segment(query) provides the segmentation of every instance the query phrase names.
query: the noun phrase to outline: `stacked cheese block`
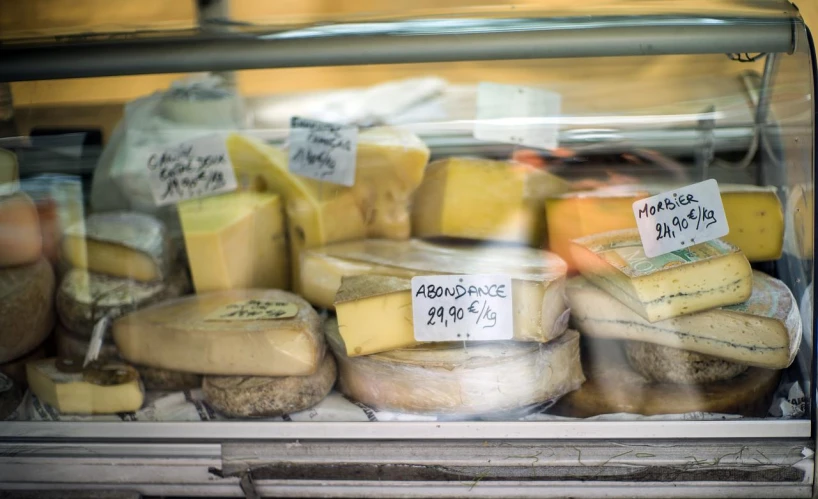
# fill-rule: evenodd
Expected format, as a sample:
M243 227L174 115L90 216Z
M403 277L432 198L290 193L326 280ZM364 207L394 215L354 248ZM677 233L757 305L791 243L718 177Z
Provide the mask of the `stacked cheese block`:
M451 158L431 163L413 201L412 234L432 241L368 239L330 244L302 251L298 287L305 298L315 305L335 310L338 318L326 322L326 338L339 363L339 389L350 398L381 410L442 415L456 418L506 414L541 405L579 387L584 380L579 359L579 334L567 329L568 312L564 297L566 267L562 259L552 253L525 246L540 246L544 232L543 200L547 196L567 191L569 184L547 173L517 163L471 158ZM422 343L416 340L412 312L411 277L441 274L503 274L512 278L512 341Z
M25 364L29 361L43 356L43 344L53 328L54 322L53 302L55 282L52 266L43 253L43 240L37 208L29 196L19 191L17 159L11 152L0 149L0 374L0 421L12 414L21 401L25 382Z
M783 283L759 271L753 271L744 253L736 246L718 239L652 258L645 257L638 231L633 228L575 238L569 245L572 261L582 275L569 280L567 290L574 326L587 337L622 340L618 345L590 342L585 353L589 382L560 402L558 409L563 414L582 417L619 412L647 414L679 413L697 411L736 413L757 416L766 414L772 393L777 386L781 369L788 367L796 356L801 339L801 319L793 295ZM776 244L766 239L763 244Z

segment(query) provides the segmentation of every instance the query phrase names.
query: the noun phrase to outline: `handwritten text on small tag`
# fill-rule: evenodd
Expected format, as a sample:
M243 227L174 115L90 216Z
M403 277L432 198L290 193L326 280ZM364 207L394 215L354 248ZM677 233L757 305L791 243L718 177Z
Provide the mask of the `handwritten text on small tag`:
M289 169L292 173L320 180L347 186L354 186L357 148L357 127L332 124L298 117L292 117L289 138Z

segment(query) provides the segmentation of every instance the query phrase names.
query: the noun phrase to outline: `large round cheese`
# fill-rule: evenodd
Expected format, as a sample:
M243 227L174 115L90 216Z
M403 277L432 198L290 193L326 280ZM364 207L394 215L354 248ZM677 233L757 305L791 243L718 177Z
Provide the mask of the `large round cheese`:
M584 380L579 357L579 333L570 330L547 344L515 342L436 343L360 357L348 357L338 330L336 319L326 321L325 329L328 341L339 362L339 388L345 395L380 410L415 413L430 413L463 417L506 412L544 403L579 387Z
M748 366L727 361L718 358L697 353L649 343L632 341L625 343L625 351L630 365L640 374L646 378L658 382L694 384L701 384L732 379L747 370Z
M56 298L56 307L61 321L68 330L82 337L90 338L95 324L103 317L108 316L111 320L154 303L178 296L190 290L190 280L186 270L182 269L174 273L168 282L145 283L119 277L115 277L74 269L67 273L60 284Z
M767 414L772 396L779 382L780 371L752 367L730 380L698 385L657 383L647 379L636 372L630 367L619 343L611 340L597 340L588 343L585 353L585 370L589 379L580 389L567 395L557 403L552 412L557 414L574 417L589 417L602 414L625 413L646 415L675 414L694 412L705 412L735 414L753 417L761 417Z
M0 269L0 363L4 363L20 357L31 351L43 342L50 332L54 324L53 299L55 285L53 272L51 266L45 258L40 258L35 264Z
M327 396L335 383L337 376L336 363L332 355L327 354L316 373L308 376L264 377L220 376L206 376L202 386L207 402L218 411L230 417L273 417L305 410L317 404Z
M17 385L23 389L27 386L26 375L26 363L46 357L45 356L46 350L43 343L39 347L19 358L6 363L0 364L0 372L13 380Z

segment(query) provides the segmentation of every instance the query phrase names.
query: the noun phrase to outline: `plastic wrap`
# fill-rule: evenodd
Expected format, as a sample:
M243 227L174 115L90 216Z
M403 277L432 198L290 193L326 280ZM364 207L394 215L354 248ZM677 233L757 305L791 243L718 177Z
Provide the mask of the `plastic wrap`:
M578 388L584 382L579 356L579 334L571 330L547 344L503 342L471 343L467 344L441 343L353 358L347 356L345 347L339 335L337 321L330 319L324 324L329 345L339 362L339 390L353 399L380 410L413 413L425 413L461 417L518 411L533 406L538 406Z
M113 324L113 337L122 357L131 363L169 370L201 374L263 376L301 376L313 374L317 370L324 355L324 339L320 329L320 318L313 308L299 296L281 290L234 290L208 293L171 300L139 310L118 319Z

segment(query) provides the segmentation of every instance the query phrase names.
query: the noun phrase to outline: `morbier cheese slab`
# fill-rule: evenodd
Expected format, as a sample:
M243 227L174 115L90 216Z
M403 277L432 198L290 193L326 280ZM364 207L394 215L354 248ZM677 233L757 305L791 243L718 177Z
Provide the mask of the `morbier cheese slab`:
M512 279L514 340L546 342L562 334L567 326L568 314L564 297L564 289L566 268L564 262L553 253L522 247L472 247L439 245L416 240L400 241L377 239L368 239L330 245L305 251L302 255L301 287L303 296L316 306L331 308L343 277L374 274L407 278L419 275L454 274L508 274Z
M308 409L319 403L329 394L337 378L337 368L333 355L327 354L314 374L306 376L262 377L228 376L205 376L202 388L206 401L219 412L229 417L239 418L254 417L274 417Z
M172 258L168 236L164 224L152 216L134 212L110 212L93 214L86 218L83 224L77 224L66 229L62 246L62 255L72 267L117 277L123 277L145 282L161 281L167 279Z
M65 414L109 414L137 411L142 406L144 399L144 391L140 382L138 373L131 367L124 364L111 361L93 363L86 368L82 368L82 359L65 359L49 358L27 364L27 376L30 390L41 400Z
M634 370L649 380L662 383L703 384L732 379L747 370L748 366L731 362L707 355L649 343L633 341L627 341L624 346L628 361Z
M548 344L506 342L436 343L360 357L348 357L335 319L324 322L329 345L336 356L339 367L339 390L347 396L379 410L413 413L429 413L460 417L471 417L483 414L494 414L520 410L545 403L579 387L584 381L579 354L579 333L570 330Z
M0 197L0 268L30 264L36 262L43 253L43 244L38 211L30 197L23 193L17 193L7 196Z
M55 322L54 305L55 280L51 266L43 256L36 263L20 266L0 269L0 363L12 361L32 351L44 341L51 331Z
M262 288L289 289L290 282L289 250L287 246L283 207L279 195L251 192L236 192L187 201L177 204L184 237L186 250L193 280L197 293L220 290Z
M85 338L90 338L95 324L105 316L112 320L130 312L167 299L179 296L189 288L189 279L184 269L177 270L167 282L141 282L119 277L93 273L73 268L64 277L57 291L56 298L56 308L62 324L73 333Z
M581 274L593 283L609 293L650 322L654 322L721 306L740 303L748 299L752 291L752 272L749 262L737 248L718 239L696 245L652 258L645 257L639 233L636 229L626 229L586 237L574 240L570 248L573 259Z
M620 343L608 340L595 340L583 346L584 367L588 380L577 390L564 396L550 412L565 416L583 418L604 414L623 413L647 415L680 414L695 412L706 412L743 415L750 417L762 417L767 415L771 400L780 378L780 371L753 367L729 380L699 385L658 383L648 380L633 370L625 359Z
M444 237L519 243L538 247L542 246L545 233L545 223L542 205L545 198L570 191L570 184L564 180L547 172L522 163L465 157L453 157L433 162L428 166L426 176L415 196L412 216L414 237L437 238Z
M320 318L310 304L294 294L278 290L231 290L209 293L171 300L142 309L117 319L113 325L113 337L122 357L131 363L170 370L202 374L267 376L304 376L312 374L317 370L324 353L324 341L320 329Z
M780 369L788 367L797 355L802 335L802 325L795 299L785 284L759 271L753 271L753 291L748 300L741 303L651 323L601 289L580 276L568 280L567 294L572 316L570 323L584 335L602 338L614 338L647 342L709 355L733 362L767 368Z
M677 187L669 185L624 185L608 187L592 191L574 192L547 198L545 204L549 249L564 258L572 269L574 265L570 252L570 240L599 233L637 227L632 208L634 202ZM784 228L782 207L775 188L735 184L720 184L719 187L730 233L723 240L738 247L751 262L774 260L780 257L782 251Z

